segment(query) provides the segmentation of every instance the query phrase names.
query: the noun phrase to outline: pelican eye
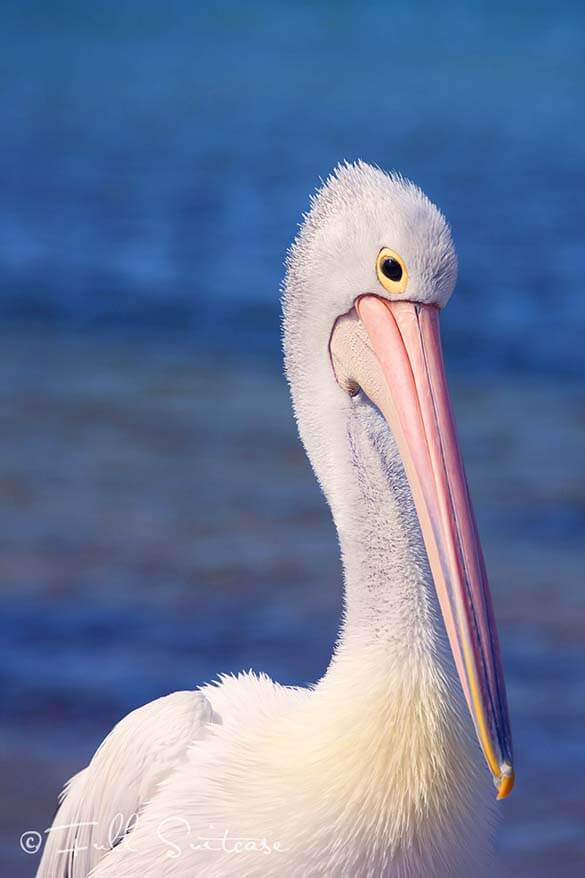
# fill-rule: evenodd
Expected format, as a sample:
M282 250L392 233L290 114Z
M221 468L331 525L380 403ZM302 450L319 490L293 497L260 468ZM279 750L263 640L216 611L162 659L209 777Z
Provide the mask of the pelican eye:
M397 282L401 280L403 274L401 264L396 260L391 258L387 258L380 264L381 271L389 280Z
M381 249L377 257L376 264L376 272L378 280L385 290L390 293L403 293L406 289L408 281L408 273L403 259L395 252L386 247Z

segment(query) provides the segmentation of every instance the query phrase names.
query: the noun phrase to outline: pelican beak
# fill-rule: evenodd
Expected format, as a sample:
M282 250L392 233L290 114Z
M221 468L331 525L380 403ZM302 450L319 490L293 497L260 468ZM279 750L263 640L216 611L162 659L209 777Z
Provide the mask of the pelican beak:
M373 295L364 295L357 300L356 309L380 368L374 401L381 409L395 436L412 492L452 653L480 745L496 785L498 798L506 798L514 784L510 725L496 628L483 556L456 433L442 357L439 328L439 311L435 306L403 301L389 301Z

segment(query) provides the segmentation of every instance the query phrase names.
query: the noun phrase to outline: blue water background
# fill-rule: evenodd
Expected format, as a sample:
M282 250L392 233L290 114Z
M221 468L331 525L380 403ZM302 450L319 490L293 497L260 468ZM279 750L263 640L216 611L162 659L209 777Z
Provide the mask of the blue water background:
M315 680L327 664L340 612L338 559L332 526L298 444L280 371L278 293L284 255L312 190L339 160L361 158L409 175L439 203L451 223L461 263L457 294L442 320L447 363L491 574L508 676L519 773L519 788L504 808L498 875L577 876L585 872L585 701L583 535L585 529L583 355L585 331L585 13L581 2L317 3L65 2L3 2L0 14L0 274L2 453L0 674L2 678L3 777L9 794L2 803L4 872L29 876L35 861L17 848L20 831L48 825L59 783L80 767L111 725L128 710L160 694L252 665L288 683Z

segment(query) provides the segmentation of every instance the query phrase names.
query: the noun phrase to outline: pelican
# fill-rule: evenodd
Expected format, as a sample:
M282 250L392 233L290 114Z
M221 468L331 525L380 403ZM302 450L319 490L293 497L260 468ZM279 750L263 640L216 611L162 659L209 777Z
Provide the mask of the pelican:
M338 166L313 198L288 257L283 292L283 328L285 368L300 436L336 524L344 570L344 616L333 656L324 677L311 688L282 687L263 674L226 675L196 691L172 693L131 713L112 730L87 766L67 783L37 874L43 878L189 878L325 876L329 878L441 878L489 874L496 798L508 796L514 782L510 729L497 635L485 567L456 435L442 359L438 321L456 282L457 262L449 228L443 215L411 181L360 162Z

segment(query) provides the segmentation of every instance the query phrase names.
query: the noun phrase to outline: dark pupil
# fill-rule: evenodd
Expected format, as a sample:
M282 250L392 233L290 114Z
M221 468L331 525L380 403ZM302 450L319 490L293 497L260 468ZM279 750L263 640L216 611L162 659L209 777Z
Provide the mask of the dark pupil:
M400 281L402 277L402 268L399 262L391 258L387 258L382 262L381 269L383 274L389 279L393 281Z

